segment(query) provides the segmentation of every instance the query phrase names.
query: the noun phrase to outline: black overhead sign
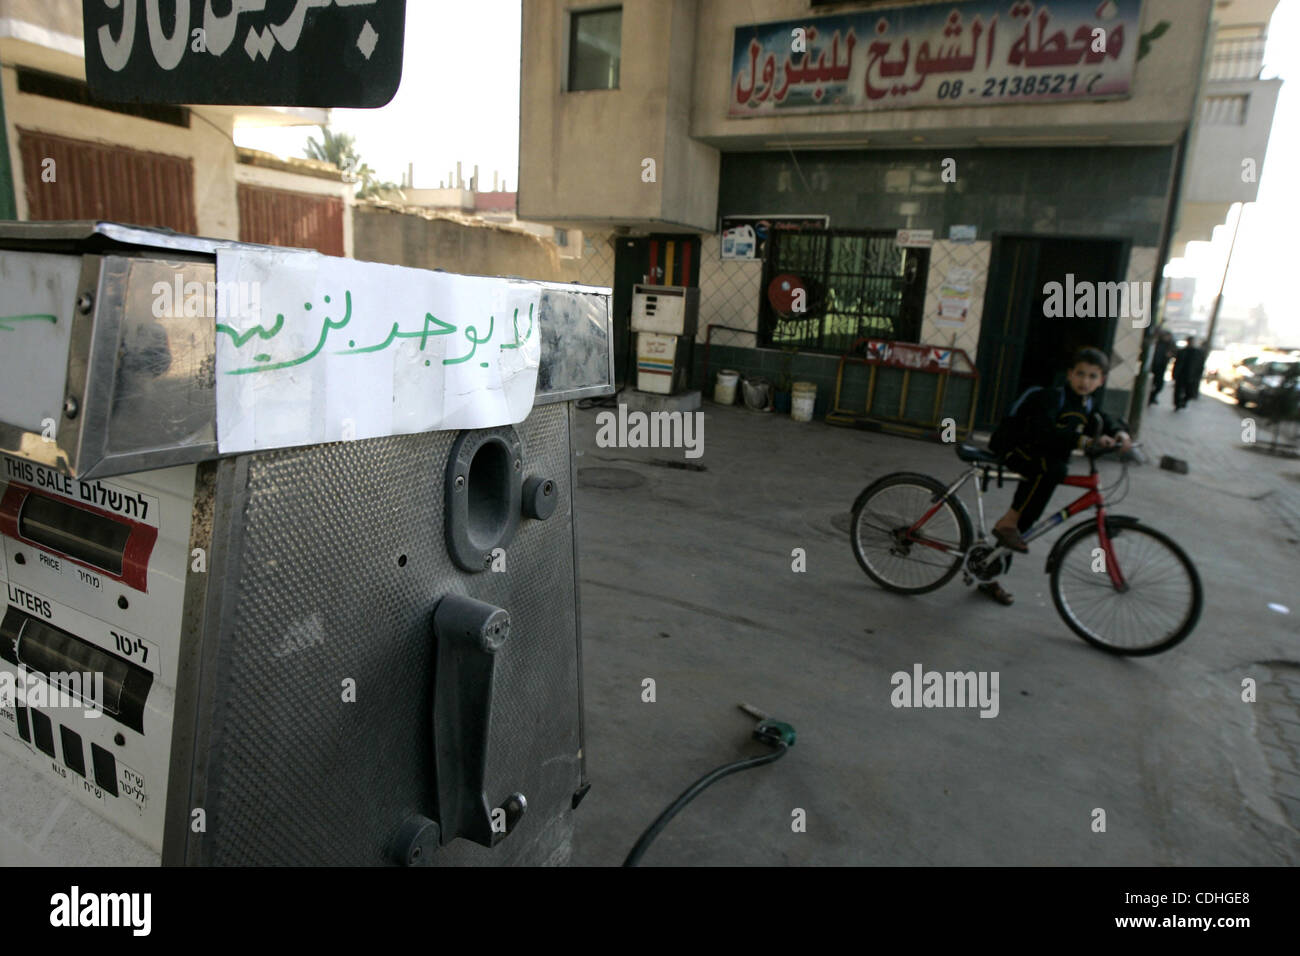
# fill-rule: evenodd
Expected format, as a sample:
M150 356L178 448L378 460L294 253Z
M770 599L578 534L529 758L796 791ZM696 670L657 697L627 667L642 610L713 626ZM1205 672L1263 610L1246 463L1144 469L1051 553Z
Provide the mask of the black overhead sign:
M83 0L86 71L92 95L107 102L369 108L385 105L399 88L402 67L405 0Z

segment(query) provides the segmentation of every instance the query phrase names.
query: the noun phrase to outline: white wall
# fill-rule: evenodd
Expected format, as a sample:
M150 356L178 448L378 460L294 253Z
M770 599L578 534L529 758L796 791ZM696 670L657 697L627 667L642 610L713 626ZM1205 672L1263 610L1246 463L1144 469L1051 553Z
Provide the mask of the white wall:
M45 97L18 93L16 71L7 65L1 72L11 162L13 166L18 215L25 220L29 213L18 146L18 127L66 137L187 158L193 163L195 191L194 201L199 234L212 237L234 239L238 237L238 214L235 190L235 150L232 118L217 111L195 110L209 121L194 116L189 129Z

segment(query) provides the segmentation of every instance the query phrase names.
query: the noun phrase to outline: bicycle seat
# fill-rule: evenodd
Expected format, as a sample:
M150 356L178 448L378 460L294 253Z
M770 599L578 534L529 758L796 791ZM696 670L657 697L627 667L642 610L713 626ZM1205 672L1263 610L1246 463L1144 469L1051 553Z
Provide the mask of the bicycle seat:
M972 463L995 464L1001 461L1002 456L967 442L958 445L956 449L958 457L963 461Z

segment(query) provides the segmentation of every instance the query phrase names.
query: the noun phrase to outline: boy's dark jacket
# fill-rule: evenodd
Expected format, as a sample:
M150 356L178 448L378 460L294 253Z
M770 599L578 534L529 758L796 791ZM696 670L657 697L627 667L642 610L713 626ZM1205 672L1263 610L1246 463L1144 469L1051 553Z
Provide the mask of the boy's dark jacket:
M1126 423L1102 412L1094 396L1082 397L1067 385L1049 388L1035 387L1026 391L1013 405L990 439L989 446L994 453L1004 455L1018 449L1031 459L1040 457L1065 462L1076 447L1081 434L1092 435L1097 418L1102 422L1102 434L1113 436L1128 429Z

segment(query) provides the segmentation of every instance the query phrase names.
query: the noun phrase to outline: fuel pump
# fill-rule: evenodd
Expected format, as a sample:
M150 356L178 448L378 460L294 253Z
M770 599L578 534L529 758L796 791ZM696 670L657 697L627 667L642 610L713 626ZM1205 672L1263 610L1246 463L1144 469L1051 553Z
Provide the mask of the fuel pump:
M0 563L5 596L0 635L0 863L444 865L564 862L577 806L585 792L572 436L574 400L613 393L609 289L430 273L104 223L5 223L0 229ZM342 275L346 293L301 300L316 312L281 309L265 291L308 268L322 282ZM262 283L260 312L225 311L248 283ZM382 296L383 309L368 307L363 291Z

